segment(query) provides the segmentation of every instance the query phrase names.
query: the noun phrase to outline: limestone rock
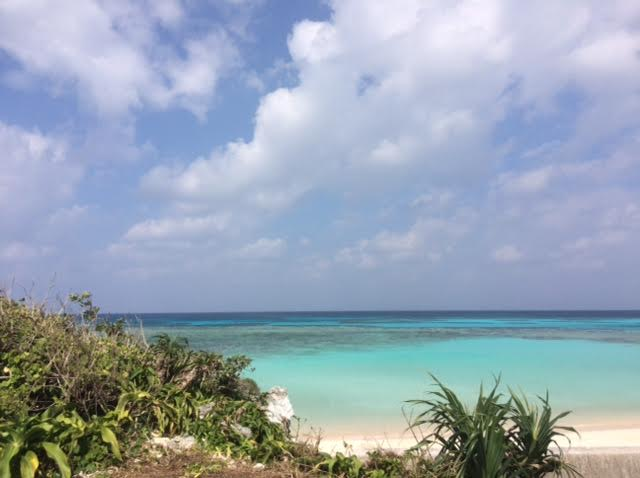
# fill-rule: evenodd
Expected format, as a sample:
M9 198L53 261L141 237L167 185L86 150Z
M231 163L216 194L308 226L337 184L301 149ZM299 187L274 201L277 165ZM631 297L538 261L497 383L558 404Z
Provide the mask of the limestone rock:
M203 405L198 408L198 414L199 418L203 418L213 410L215 405L212 401Z
M289 431L290 423L295 414L291 403L289 399L288 392L286 388L275 386L267 393L267 401L265 413L268 420L273 423L279 424L287 431Z
M231 427L235 432L245 437L246 438L252 438L253 434L250 428L241 425L237 423L232 423Z
M197 442L194 436L177 436L175 437L154 437L150 439L149 443L153 446L176 452L181 452L192 449L196 446Z

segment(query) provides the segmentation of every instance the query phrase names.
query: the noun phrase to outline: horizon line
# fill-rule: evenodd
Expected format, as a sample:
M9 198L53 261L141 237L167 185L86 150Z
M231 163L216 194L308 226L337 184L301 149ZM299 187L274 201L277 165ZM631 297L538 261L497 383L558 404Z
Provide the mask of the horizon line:
M471 313L547 313L608 312L640 313L640 308L604 308L592 309L584 308L562 309L552 309L547 309L326 309L258 310L243 310L233 311L229 310L207 311L177 311L155 312L100 312L100 315L121 315L180 314L202 315L207 314L292 314L299 313L303 314L326 313Z

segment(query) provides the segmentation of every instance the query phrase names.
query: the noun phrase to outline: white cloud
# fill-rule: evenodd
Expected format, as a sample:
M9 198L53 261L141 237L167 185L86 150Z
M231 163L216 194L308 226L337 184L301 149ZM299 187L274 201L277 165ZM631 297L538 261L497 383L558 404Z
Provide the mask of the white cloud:
M581 237L565 245L565 249L569 251L576 251L574 252L586 251L595 247L606 246L615 246L624 243L628 238L628 233L623 230L603 230L595 235L586 237Z
M465 210L460 210L447 219L432 217L419 218L410 228L403 232L381 231L372 238L359 240L355 245L339 250L335 257L335 262L350 264L362 268L373 268L390 262L408 260L425 260L431 262L437 262L444 256L452 252L458 241L464 237L476 219L475 213Z
M68 147L65 140L54 135L47 135L35 130L29 131L19 127L0 122L0 144L2 171L0 175L0 217L7 235L13 226L18 227L25 224L25 217L30 217L32 223L43 212L49 211L71 196L75 187L83 174L83 168L68 158Z
M609 228L619 228L640 229L640 205L636 202L623 198L621 198L616 205L608 207L604 213L600 222L602 227Z
M230 217L227 213L200 217L186 217L174 218L152 219L141 222L134 225L124 234L124 239L128 241L136 241L188 239L209 238L225 230L229 223Z
M66 208L61 208L55 211L50 215L48 220L49 224L60 226L66 226L74 224L87 215L88 210L88 206L81 206L77 204Z
M514 245L504 245L494 250L492 254L493 259L497 262L508 263L517 262L521 260L523 256L522 252Z
M103 114L119 114L144 106L162 109L174 106L186 108L201 118L206 113L219 78L235 64L237 54L232 42L222 30L214 30L201 37L184 39L182 43L174 47L159 40L161 26L175 28L179 26L184 15L180 2L172 1L132 3L128 2L91 0L79 2L69 0L56 2L40 0L9 0L0 3L0 48L19 61L27 72L52 78L59 85L77 86L81 99L93 105Z
M575 159L568 161L557 161L546 165L520 172L512 171L500 174L494 184L494 188L502 193L513 194L527 194L531 195L541 193L552 188L554 183L574 186L587 184L594 185L616 182L634 173L640 164L640 156L637 152L640 142L639 138L632 136L631 140L618 146L614 152L603 158L589 160Z
M43 257L49 255L53 252L53 248L50 246L43 246L33 245L22 242L11 242L0 249L0 260L8 262L16 262L27 261Z
M597 77L607 78L613 75L617 77L631 78L640 74L640 63L637 56L640 45L640 39L638 32L622 31L615 31L604 33L581 46L572 53L572 57L578 67L586 70Z
M422 194L415 198L410 204L414 207L420 207L424 206L427 207L440 208L445 206L449 204L455 197L454 193L448 190L436 190L431 192Z
M222 201L249 204L274 211L290 206L310 190L326 188L368 193L371 188L386 188L447 181L466 185L472 180L483 182L501 158L493 144L492 131L510 108L523 108L549 115L560 93L571 84L586 94L594 107L611 109L611 90L619 99L633 94L637 58L627 53L619 55L620 68L595 68L598 51L593 45L617 45L629 52L640 40L640 36L627 28L638 13L624 2L614 2L603 21L600 2L581 3L551 2L515 7L511 2L434 2L428 5L412 1L391 4L351 0L332 3L333 13L330 21L303 21L295 25L287 43L299 81L296 86L265 93L255 114L255 128L251 139L235 141L182 167L159 166L151 170L142 181L143 189L171 201L218 205ZM507 190L535 193L546 189L557 171L542 167L523 173L506 172L501 178ZM620 116L636 123L640 107L633 107ZM599 78L606 78L607 88L594 87Z
M268 238L264 237L246 245L235 251L232 255L237 258L250 260L271 259L280 257L285 252L287 245L285 240L281 238Z
M549 184L554 172L553 167L543 167L519 174L510 172L502 174L498 179L499 187L508 193L536 193L545 189Z

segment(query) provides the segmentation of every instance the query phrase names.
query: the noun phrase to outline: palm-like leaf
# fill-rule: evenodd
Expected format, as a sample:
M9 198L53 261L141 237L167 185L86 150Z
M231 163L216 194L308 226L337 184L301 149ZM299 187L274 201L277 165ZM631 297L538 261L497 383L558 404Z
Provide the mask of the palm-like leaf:
M481 386L474 408L467 408L454 392L433 376L436 387L425 400L413 400L408 403L423 410L410 422L410 429L428 427L429 431L425 438L419 440L414 449L440 447L437 460L455 463L458 478L493 478L516 477L538 478L548 473L559 474L563 471L571 475L580 476L576 469L566 462L557 439L566 438L568 433L576 433L575 428L558 425L559 421L567 416L568 412L553 416L547 397L540 397L540 405L529 403L526 398L511 391L507 397L498 391L500 379L496 378L494 385L487 394Z

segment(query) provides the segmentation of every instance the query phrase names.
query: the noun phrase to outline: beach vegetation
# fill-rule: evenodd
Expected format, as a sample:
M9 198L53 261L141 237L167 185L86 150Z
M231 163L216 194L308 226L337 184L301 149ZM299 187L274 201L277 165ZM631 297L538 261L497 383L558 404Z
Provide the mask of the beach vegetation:
M553 416L548 396L539 397L538 403L532 403L523 395L510 390L506 395L499 391L500 380L496 379L494 386L487 393L481 388L474 407L467 407L455 392L433 377L436 387L427 399L409 401L419 411L410 424L411 429L426 429L426 433L413 449L439 450L435 461L452 463L456 469L456 478L489 478L518 477L537 478L549 475L579 476L578 471L566 460L560 440L570 441L569 435L578 433L574 428L560 425L559 421L570 413L566 412Z
M317 443L301 443L285 426L269 421L265 411L265 396L254 382L242 376L252 362L245 356L226 357L218 353L192 350L186 340L165 335L154 336L149 342L122 320L104 320L88 293L72 295L69 303L58 312L0 295L0 478L50 476L69 477L80 472L92 472L116 465L125 470L135 461L152 459L153 439L190 437L199 447L193 456L223 457L241 462L265 464L286 472L282 476L330 476L348 478L466 478L541 477L548 473L578 473L566 461L558 440L575 430L557 424L566 414L552 415L547 396L533 403L517 393L500 394L497 384L486 393L481 390L475 407L468 409L455 394L436 379L436 388L427 399L410 402L418 412L410 425L411 430L426 429L428 433L403 455L378 449L361 458L349 453L320 453ZM186 476L206 476L224 469L226 461L185 462ZM431 455L434 445L441 447L434 459Z
M89 294L71 295L69 304L57 313L0 295L0 461L0 478L12 476L43 476L54 472L61 476L117 463L132 456L153 434L169 436L194 435L208 449L265 461L279 459L287 450L287 434L281 427L268 421L263 410L263 396L255 383L242 377L251 360L243 356L225 357L216 353L191 350L185 340L158 335L149 346L142 337L131 333L123 321L109 321L102 319ZM200 413L206 405L207 413Z

